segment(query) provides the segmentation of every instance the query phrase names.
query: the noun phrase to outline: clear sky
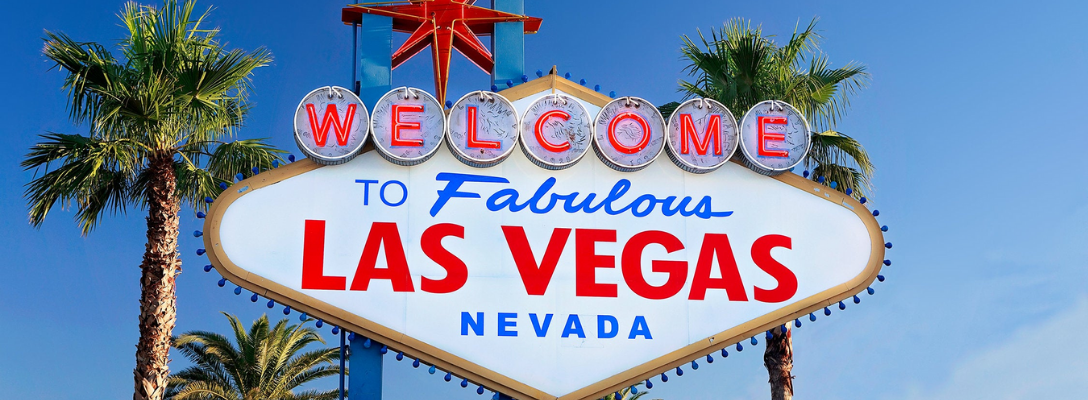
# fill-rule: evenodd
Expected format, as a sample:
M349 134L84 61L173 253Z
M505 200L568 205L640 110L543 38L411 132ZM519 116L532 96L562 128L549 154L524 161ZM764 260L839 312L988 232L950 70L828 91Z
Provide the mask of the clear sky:
M795 331L795 387L799 399L1011 399L1066 398L1082 391L1088 372L1088 348L1081 337L1088 328L1088 191L1078 151L1088 149L1088 130L1082 117L1088 102L1088 53L1083 24L1088 8L1083 2L815 1L527 1L526 13L545 19L540 33L526 38L528 71L556 66L608 91L643 97L658 105L678 98L680 36L716 27L732 17L748 18L781 37L818 16L826 51L837 66L852 60L869 65L873 85L859 95L841 130L862 140L877 166L875 203L894 243L886 283L874 284L876 296ZM15 399L113 399L130 397L137 329L139 265L144 243L143 213L108 219L88 237L81 237L70 212L54 212L39 231L29 226L22 191L33 175L17 166L27 149L45 132L86 133L67 120L61 74L41 57L43 29L64 31L77 40L113 44L123 34L116 16L122 2L52 0L8 3L0 15L4 134L0 135L0 397ZM316 86L350 85L351 29L339 23L342 1L202 1L217 7L210 22L223 28L223 38L239 49L270 48L277 60L254 75L254 107L241 137L271 137L274 144L299 154L291 138L291 117L300 98ZM222 310L251 321L267 310L216 286L217 276L201 271L206 259L193 254L200 241L185 233L201 227L198 219L183 218L181 245L185 271L178 279L179 318L176 333L196 329L226 330ZM761 345L655 386L651 399L743 399L768 397ZM480 398L474 392L390 359L386 368L386 398ZM455 55L449 97L488 87L488 76ZM394 84L432 88L429 57L418 57L394 73Z

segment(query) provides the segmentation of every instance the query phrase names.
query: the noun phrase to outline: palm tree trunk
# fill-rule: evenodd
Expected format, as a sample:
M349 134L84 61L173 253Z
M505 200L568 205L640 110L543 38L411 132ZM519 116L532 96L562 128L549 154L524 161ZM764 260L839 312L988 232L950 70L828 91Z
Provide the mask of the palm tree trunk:
M139 325L140 338L137 344L134 400L163 400L169 372L168 359L172 333L176 320L176 276L180 271L181 262L177 252L179 217L179 202L176 196L176 177L171 154L159 154L149 160L149 180L147 188L148 207L146 248L141 267L141 291Z
M768 371L772 400L790 400L793 396L792 373L793 361L792 340L791 336L792 330L788 330L784 333L778 328L773 328L772 333L772 338L768 339L763 360Z

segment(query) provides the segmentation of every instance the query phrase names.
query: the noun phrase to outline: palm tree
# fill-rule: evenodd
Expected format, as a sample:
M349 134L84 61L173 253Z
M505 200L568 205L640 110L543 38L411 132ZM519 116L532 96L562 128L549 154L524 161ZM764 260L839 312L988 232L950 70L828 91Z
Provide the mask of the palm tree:
M828 57L818 49L820 37L815 30L816 18L802 31L796 30L784 45L778 45L757 26L753 28L750 22L734 18L718 30L712 30L709 40L700 33L699 44L687 36L683 36L682 55L689 63L685 70L695 81L680 81L680 90L687 98L700 97L715 99L735 112L743 113L762 100L781 100L798 107L812 125L812 147L804 162L806 168L812 171L811 179L820 182L836 182L840 190L859 198L872 190L873 164L859 141L835 130L836 124L846 115L852 96L867 85L869 77L865 66L851 62L842 67L832 69ZM790 332L786 327L773 330L765 351L764 360L770 376L772 400L787 400L792 398L792 344ZM672 103L661 106L663 113L670 114L678 104Z
M103 214L123 214L130 208L146 209L147 241L141 267L139 332L134 373L134 400L162 400L168 377L168 356L176 315L175 279L182 265L177 250L180 207L205 208L204 198L215 196L234 174L254 167L266 169L279 161L279 152L261 140L229 141L249 109L246 101L252 71L271 62L270 52L262 49L249 53L224 49L217 38L218 30L200 26L207 13L195 14L193 1L179 5L170 0L160 9L127 2L119 16L128 34L119 41L120 58L115 58L107 48L94 42L78 42L61 33L46 32L44 55L66 74L63 87L67 91L70 120L90 127L87 135L46 133L21 162L23 167L36 170L35 177L26 187L30 224L39 228L54 205L75 209L75 218L85 236L94 229Z
M274 326L270 326L267 316L263 316L254 322L247 333L237 317L225 314L231 324L235 343L223 335L202 331L188 332L174 339L174 346L194 365L171 376L166 398L170 400L331 400L338 397L339 390L320 391L311 390L294 393L295 389L314 380L339 374L340 368L335 363L339 358L339 348L327 348L302 352L308 346L315 343L325 343L314 328L287 324L287 320L281 320Z

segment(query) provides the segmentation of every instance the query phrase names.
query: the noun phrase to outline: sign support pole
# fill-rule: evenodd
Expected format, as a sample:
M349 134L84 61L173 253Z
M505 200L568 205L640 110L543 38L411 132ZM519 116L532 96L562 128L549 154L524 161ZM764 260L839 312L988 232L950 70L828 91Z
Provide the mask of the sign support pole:
M392 17L367 14L362 14L358 38L359 63L358 76L358 96L368 108L373 108L379 98L391 89L392 29Z
M383 357L380 351L380 345L372 342L367 346L366 339L357 334L351 342L349 354L351 371L351 375L348 379L349 383L348 392L351 400L382 400Z
M340 362L339 385L339 400L345 400L345 381L346 367L345 362L347 357L345 343L346 331L341 329L339 350Z
M494 31L491 37L494 65L492 73L492 84L502 88L506 88L506 82L511 81L516 84L520 83L525 70L524 22L503 22L494 24ZM520 15L524 15L524 0L492 0L492 9Z

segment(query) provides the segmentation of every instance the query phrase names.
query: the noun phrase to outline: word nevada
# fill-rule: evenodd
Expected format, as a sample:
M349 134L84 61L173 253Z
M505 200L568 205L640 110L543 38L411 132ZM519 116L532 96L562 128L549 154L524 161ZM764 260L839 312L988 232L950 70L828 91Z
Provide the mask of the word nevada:
M344 163L355 157L368 140L385 160L398 165L409 166L426 162L444 145L461 162L472 167L487 168L503 163L518 146L528 159L538 166L550 170L566 169L576 164L591 151L606 165L623 173L644 169L664 152L674 164L685 171L699 174L714 171L730 160L739 148L747 167L764 175L777 175L798 165L809 151L811 138L809 124L798 110L785 102L769 100L757 104L738 122L731 111L719 102L708 99L692 99L678 106L667 121L653 104L637 97L621 97L608 102L592 116L582 101L563 93L545 95L518 107L498 93L483 91L472 92L444 106L422 89L403 87L388 92L377 101L371 112L352 91L337 87L315 89L300 102L295 115L295 138L300 149L316 162L327 165Z

